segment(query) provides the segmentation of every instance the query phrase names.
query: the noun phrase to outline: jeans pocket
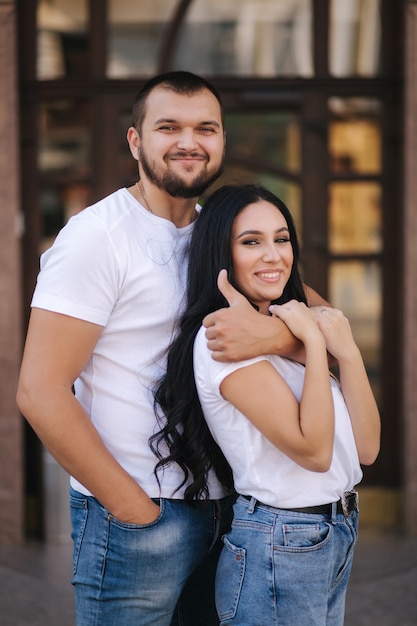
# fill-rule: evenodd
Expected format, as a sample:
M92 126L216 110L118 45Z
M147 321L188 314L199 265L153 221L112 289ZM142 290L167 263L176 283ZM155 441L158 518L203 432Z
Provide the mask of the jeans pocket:
M235 616L237 609L244 577L246 562L246 550L233 545L225 536L223 539L224 545L219 560L217 569L215 586L216 606L220 620L232 619Z
M324 522L316 523L287 523L282 525L283 539L283 545L288 548L309 549L315 549L327 543L331 534L331 526Z

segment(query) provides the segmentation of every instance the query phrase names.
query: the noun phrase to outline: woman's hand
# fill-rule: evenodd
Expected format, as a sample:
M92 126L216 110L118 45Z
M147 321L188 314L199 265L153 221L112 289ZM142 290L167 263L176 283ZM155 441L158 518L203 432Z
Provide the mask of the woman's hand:
M115 509L110 513L118 520L123 523L129 524L142 525L150 524L158 518L160 514L160 507L149 498L145 497L142 496L132 503L131 507L128 511L125 506L124 511Z
M302 341L304 344L313 339L317 340L321 335L319 327L310 309L302 302L296 300L292 300L282 305L272 305L270 308L271 313L285 322L292 334Z
M326 341L326 345L328 352L334 356L338 361L351 356L359 350L354 340L350 324L343 312L337 309L322 306L311 309L312 314L318 325Z

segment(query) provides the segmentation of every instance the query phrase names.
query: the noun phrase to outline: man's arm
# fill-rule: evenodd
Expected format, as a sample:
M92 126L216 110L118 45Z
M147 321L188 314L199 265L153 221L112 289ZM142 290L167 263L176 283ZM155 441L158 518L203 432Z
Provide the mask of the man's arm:
M228 281L226 271L222 270L219 275L218 284L221 291L229 303L230 307L217 310L204 318L203 323L206 328L206 336L209 348L212 352L213 359L224 362L228 361L234 362L251 358L261 355L274 354L287 357L300 362L305 362L305 353L303 345L290 331L286 324L280 319L273 315L269 317L258 313L251 305L246 298L232 287ZM306 292L309 306L329 305L313 290L307 287Z
M121 521L142 524L155 520L159 513L159 509L108 451L91 421L72 392L72 385L88 361L101 334L103 327L71 317L34 308L31 315L17 392L17 405L44 444L62 467L93 493L98 500Z
M324 306L331 307L331 305L314 290L310 287L304 284L303 286L307 298L307 302L309 307L313 307Z

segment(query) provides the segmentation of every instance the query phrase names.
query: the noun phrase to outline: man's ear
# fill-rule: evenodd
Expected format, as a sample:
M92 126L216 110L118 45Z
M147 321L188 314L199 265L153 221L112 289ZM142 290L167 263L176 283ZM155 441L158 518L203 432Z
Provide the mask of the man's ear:
M138 153L140 145L140 138L137 129L132 126L127 130L127 140L129 145L130 151L132 155L135 160L139 160L139 156Z

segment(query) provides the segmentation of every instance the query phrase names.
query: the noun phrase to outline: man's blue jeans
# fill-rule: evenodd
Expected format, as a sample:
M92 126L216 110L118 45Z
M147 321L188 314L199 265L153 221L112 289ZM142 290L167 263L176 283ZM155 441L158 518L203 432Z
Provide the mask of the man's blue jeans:
M216 581L216 604L222 625L263 626L342 626L344 621L345 598L357 536L358 514L356 510L347 517L335 511L330 515L309 514L282 510L264 505L253 499L249 501L240 495L234 507L234 517L231 530L224 539L224 546L219 560Z
M190 505L181 500L162 499L158 502L161 507L160 515L155 522L143 526L118 522L95 498L82 495L71 488L70 499L74 547L73 584L75 588L77 626L218 626L218 619L214 604L214 580L217 561L221 548L220 536L230 528L233 498Z

